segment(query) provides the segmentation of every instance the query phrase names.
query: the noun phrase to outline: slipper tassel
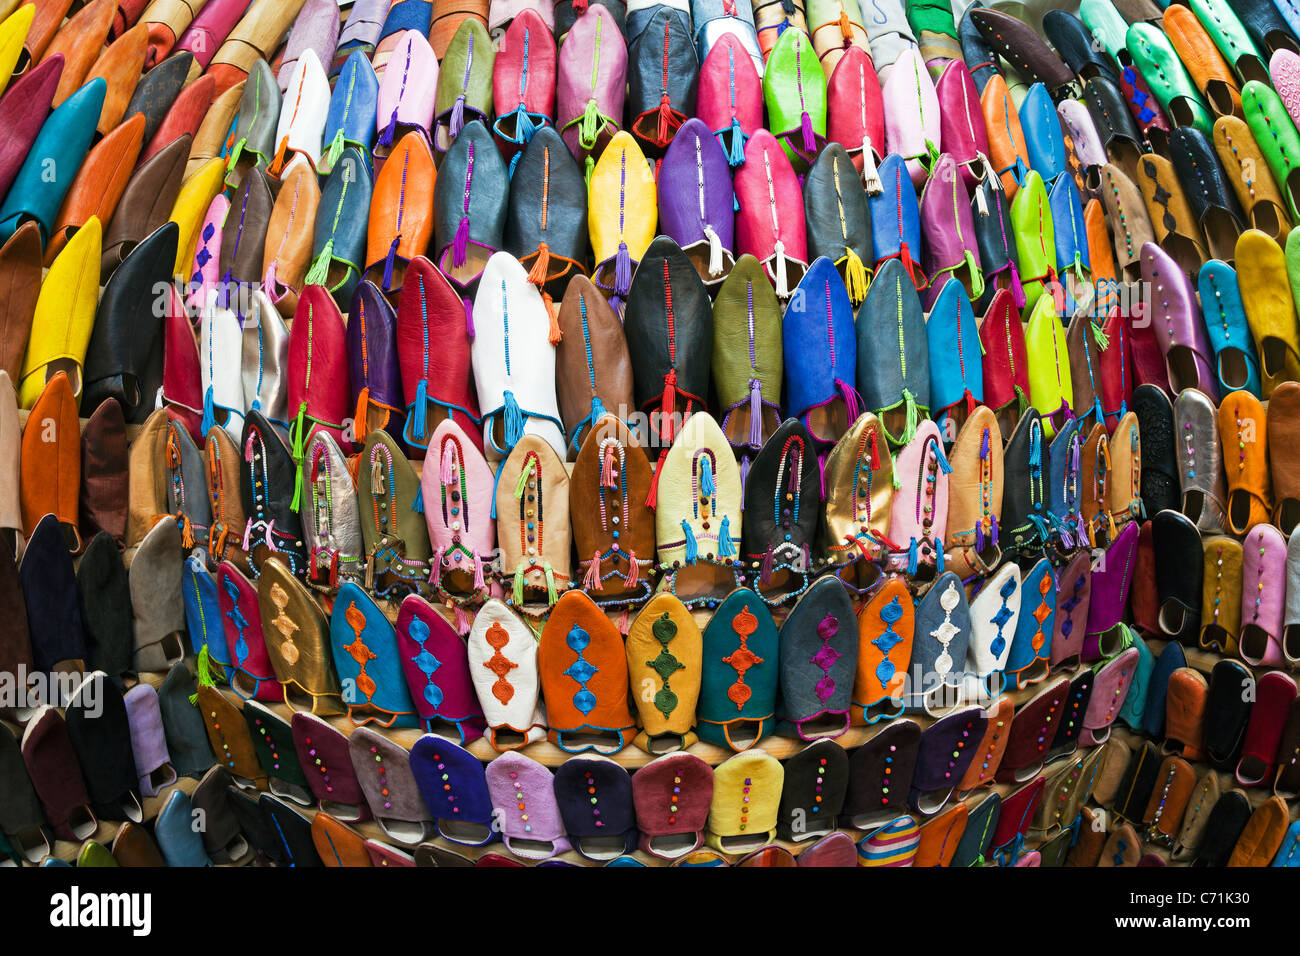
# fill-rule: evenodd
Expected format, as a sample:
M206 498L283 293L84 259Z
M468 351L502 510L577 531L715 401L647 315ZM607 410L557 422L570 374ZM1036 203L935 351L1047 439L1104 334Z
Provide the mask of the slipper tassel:
M629 250L626 241L620 241L615 260L614 294L621 299L625 300L630 290L632 270Z
M1017 309L1023 309L1027 301L1025 292L1018 273L1018 269L1015 263L1011 262L1009 266L1011 277L1011 289Z
M750 415L748 439L748 447L757 450L762 447L763 418L762 385L761 380L752 377L749 381L749 411Z
M440 462L439 480L444 487L452 487L457 481L456 462L453 443L447 442L444 447Z
M601 554L598 548L593 555L583 579L583 588L588 591L597 590L603 590L603 584L600 574L600 564Z
M852 26L846 11L842 8L838 23L841 34L845 42L844 46L848 46L853 37Z
M874 150L869 137L864 136L862 148L863 166L863 177L864 187L869 195L880 195L883 191L883 185L879 177L877 166L875 160Z
M476 554L474 557L474 570L473 585L477 592L486 590L486 586L484 572L484 561Z
M381 133L378 140L378 145L388 147L393 145L397 123L398 111L395 107L389 121L385 128Z
M607 488L617 488L617 480L614 472L615 452L614 445L610 444L606 447L602 458L600 472L600 486Z
M215 414L214 391L213 386L209 385L205 392L203 402L203 409L201 423L201 429L205 435L215 426Z
M369 389L367 385L360 390L354 415L354 433L358 441L364 441L368 431L367 425L369 408Z
M661 400L660 421L659 433L662 440L667 444L671 444L674 437L674 433L672 417L675 411L676 403L676 394L677 374L675 369L670 369L664 379L665 384Z
M241 137L235 144L231 152L228 160L227 169L228 173L234 170L240 159L243 151L247 143L247 137Z
M804 111L801 116L801 131L803 147L806 153L811 154L816 150L816 140L811 118L808 112Z
M512 391L505 389L503 399L504 440L507 448L513 449L523 436L525 427L525 417Z
M303 463L305 451L305 440L307 402L301 402L292 430L292 458L298 466L295 471L294 491L290 508L295 512L300 512L303 481Z
M331 170L338 161L345 147L345 142L344 133L341 128L335 135L328 148L326 154L326 164Z
M762 561L759 583L765 585L769 584L774 570L774 554L772 546L769 544Z
M716 491L716 487L713 477L712 469L709 458L705 457L700 457L701 466L700 489L701 494L705 497L712 498Z
M965 265L971 278L970 298L975 301L983 295L985 286L982 270L979 262L971 251L967 249L964 254Z
M723 250L720 238L717 233L711 225L705 224L703 228L703 233L708 240L710 249L708 269L711 277L721 276L724 267Z
M454 237L452 249L452 262L454 267L459 268L464 265L467 257L467 249L469 238L469 216L462 216L457 228Z
M558 319L558 311L549 292L542 289L542 299L548 315L548 342L553 345L558 345L562 340L562 332Z
M628 551L627 555L629 566L628 570L625 574L624 581L626 587L631 588L637 585L640 579L639 563L634 551Z
M859 255L853 249L846 247L845 266L846 284L850 299L854 307L858 306L864 301L867 290L867 277L865 267Z
M544 576L546 583L548 606L553 606L558 599L558 593L551 564L547 563L544 566Z
M788 298L790 294L788 282L787 268L784 243L778 238L774 244L775 268L775 292L779 298Z
M418 441L426 440L428 396L427 395L428 379L421 379L417 385L413 405L411 418L412 426L412 436Z
M385 263L383 275L383 290L387 292L393 291L392 285L394 276L394 269L396 257L396 253L402 238L400 232L392 241L390 248L385 258Z
M670 138L670 126L681 125L676 120L669 96L666 92L661 97L661 101L657 109L657 139L659 144L666 144Z
M422 514L425 512L425 508L423 498L423 487L421 483L417 488L416 494L410 507L412 511Z
M536 126L531 115L522 101L517 108L515 114L516 118L515 143L526 144L530 142L536 131Z
M728 516L724 516L721 525L719 532L719 548L718 553L720 557L732 557L736 553L734 544L731 537Z
M306 285L322 285L326 282L335 239L331 238L326 242L321 251L316 257L304 279Z
M646 507L653 509L657 508L657 488L664 464L669 450L665 447L660 453L651 481L645 503Z
M455 605L453 613L455 629L459 635L463 637L469 633L472 627L472 620L464 608L459 605Z
M729 165L734 168L744 163L744 149L747 138L737 118L733 118L730 133L730 141L727 154Z
M512 596L514 605L522 605L524 598L524 590L525 566L521 561L517 566L514 576Z
M847 419L850 423L855 422L861 413L861 397L853 387L841 379L836 379L835 384L840 391L845 403Z
M599 105L594 97L588 100L578 124L579 134L579 144L582 149L590 151L595 148L601 124L601 116Z
M472 341L476 336L476 332L473 317L473 303L468 299L462 299L463 307L464 307L467 335Z
M464 128L465 120L464 118L466 97L464 93L458 95L452 108L449 123L449 130L451 138L455 139Z
M685 563L689 565L694 565L698 558L698 544L693 531L688 521L683 518L681 525L685 538Z
M527 276L527 281L541 288L545 284L549 273L550 257L549 245L544 241L539 243L536 257Z

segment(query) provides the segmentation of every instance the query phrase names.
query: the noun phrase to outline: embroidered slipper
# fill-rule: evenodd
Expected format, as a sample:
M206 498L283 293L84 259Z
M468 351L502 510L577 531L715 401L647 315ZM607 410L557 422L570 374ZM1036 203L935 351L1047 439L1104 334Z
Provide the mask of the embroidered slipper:
M472 686L465 642L433 607L418 595L409 595L402 602L396 625L398 654L417 717L428 731L432 731L436 721L452 724L463 745L483 735L484 720Z

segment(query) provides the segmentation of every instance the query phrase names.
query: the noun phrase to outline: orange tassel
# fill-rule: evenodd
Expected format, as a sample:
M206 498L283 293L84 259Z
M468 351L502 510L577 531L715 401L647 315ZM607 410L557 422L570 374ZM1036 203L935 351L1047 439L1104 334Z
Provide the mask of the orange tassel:
M839 20L839 26L842 36L846 42L851 41L853 37L852 27L846 11L842 9Z
M362 388L359 394L354 417L354 434L358 441L364 441L368 433L369 388L367 386Z
M529 282L540 287L546 282L549 271L549 261L550 257L549 248L547 242L540 242L538 249L537 256L527 276Z
M558 312L549 293L543 290L542 295L544 303L546 307L549 319L549 326L548 341L553 345L559 344L562 340L562 332L558 320Z

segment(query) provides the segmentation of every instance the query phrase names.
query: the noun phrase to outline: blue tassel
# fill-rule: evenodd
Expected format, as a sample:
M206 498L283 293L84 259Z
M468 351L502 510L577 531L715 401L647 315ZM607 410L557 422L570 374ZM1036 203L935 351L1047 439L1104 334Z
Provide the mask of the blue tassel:
M729 516L724 516L721 525L719 533L719 550L718 552L720 557L733 557L735 554L735 549L732 540L729 527Z
M733 118L731 129L731 141L728 152L728 161L730 166L734 168L744 163L744 149L746 138L737 118Z
M942 541L942 537L934 537L934 544L936 559L936 574L941 575L944 571L944 555Z
M427 438L426 430L427 426L427 379L421 379L417 385L412 411L412 435L416 440L423 441Z
M522 101L516 111L516 133L515 142L526 144L532 140L536 130L536 126Z
M203 411L201 423L201 430L206 435L209 430L215 426L214 388L210 385L205 392L203 404Z
M702 495L711 498L714 496L716 490L711 467L710 460L706 457L702 457L701 462L701 479L700 486Z
M691 527L687 520L683 519L681 524L685 537L685 560L688 565L694 565L698 558L698 544Z
M503 398L504 438L506 449L512 449L524 435L525 418L511 390L505 390Z
M395 107L389 122L384 130L380 135L378 141L379 145L387 147L392 145L394 141L397 122L398 111Z
M951 474L953 469L951 465L947 460L940 442L935 442L934 447L938 465L944 474Z
M395 260L398 247L402 237L399 233L393 240L391 244L385 260L385 264L383 276L383 290L387 292L392 291L392 286Z
M917 574L918 566L919 551L917 539L913 536L908 549L907 574L910 576Z
M423 514L425 510L422 492L422 485L417 487L417 493L411 505L411 510L415 512Z
M741 208L739 203L737 194L733 190L733 212L739 212Z

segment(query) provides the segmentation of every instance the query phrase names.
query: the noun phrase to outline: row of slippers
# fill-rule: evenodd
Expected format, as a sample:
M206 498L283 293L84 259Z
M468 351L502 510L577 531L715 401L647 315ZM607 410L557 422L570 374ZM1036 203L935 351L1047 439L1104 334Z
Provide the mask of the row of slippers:
M172 866L228 862L246 855L231 813L242 819L256 803L253 791L271 789L261 797L261 821L287 814L295 828L308 829L306 818L288 804L318 801L335 850L361 841L345 824L375 817L387 837L409 848L438 835L448 842L481 847L500 838L513 855L536 862L573 848L588 859L606 863L636 848L664 860L685 862L705 843L732 860L778 838L796 843L818 840L837 825L868 831L860 845L864 865L909 865L918 840L941 835L940 858L917 865L970 865L988 858L1003 865L1059 865L1072 852L1095 866L1103 845L1114 851L1099 865L1135 865L1144 839L1172 850L1174 860L1224 866L1235 846L1247 858L1228 865L1265 865L1280 852L1289 812L1284 798L1296 787L1297 720L1294 682L1279 673L1263 677L1254 706L1243 705L1235 674L1213 675L1215 713L1237 726L1242 772L1270 775L1278 740L1293 751L1288 762L1281 753L1274 794L1252 812L1251 802L1241 790L1222 792L1214 769L1199 774L1188 761L1208 754L1192 750L1173 736L1188 734L1188 716L1173 703L1184 668L1171 671L1165 752L1152 743L1131 747L1120 734L1079 751L1058 730L1045 760L1036 743L1065 697L1092 674L1087 669L1024 706L1011 727L1036 725L1018 736L1008 728L1010 705L957 712L923 732L910 720L891 724L851 755L830 740L816 740L783 764L761 750L745 750L714 768L687 752L665 755L630 774L613 762L597 755L571 758L555 773L520 753L508 753L484 768L474 756L444 737L425 735L408 752L384 736L366 728L347 738L306 714L295 715L292 728L271 711L251 704L244 715L257 757L235 748L240 757L203 773L194 801L180 792L169 795L155 831L180 845L167 856ZM86 714L75 701L66 726L47 708L9 759L25 760L39 797L15 785L7 802L7 831L31 862L48 850L39 809L58 814L54 832L79 840L96 831L90 799L104 799L112 818L139 820L136 779L109 769L125 741L127 712L87 723ZM90 757L81 766L93 791L65 782L71 749L93 745L101 758ZM202 806L210 825L201 837L182 838L167 821L189 820L192 806ZM156 789L176 780L164 750L159 766L139 779ZM1211 723L1208 759L1218 768L1226 765L1216 746L1227 738ZM134 720L151 727L141 707L149 695L136 691L126 696ZM969 799L995 780L1019 785L1007 793ZM1037 849L1046 862L1021 856L1032 830L1045 842ZM273 838L270 849L243 819L245 834L258 849L279 857ZM1114 813L1114 823L1086 804L1090 798ZM121 724L116 742L103 735L113 720ZM1070 756L1070 763L1043 774L1044 767ZM309 773L283 755L296 751ZM357 865L355 855L327 865Z

